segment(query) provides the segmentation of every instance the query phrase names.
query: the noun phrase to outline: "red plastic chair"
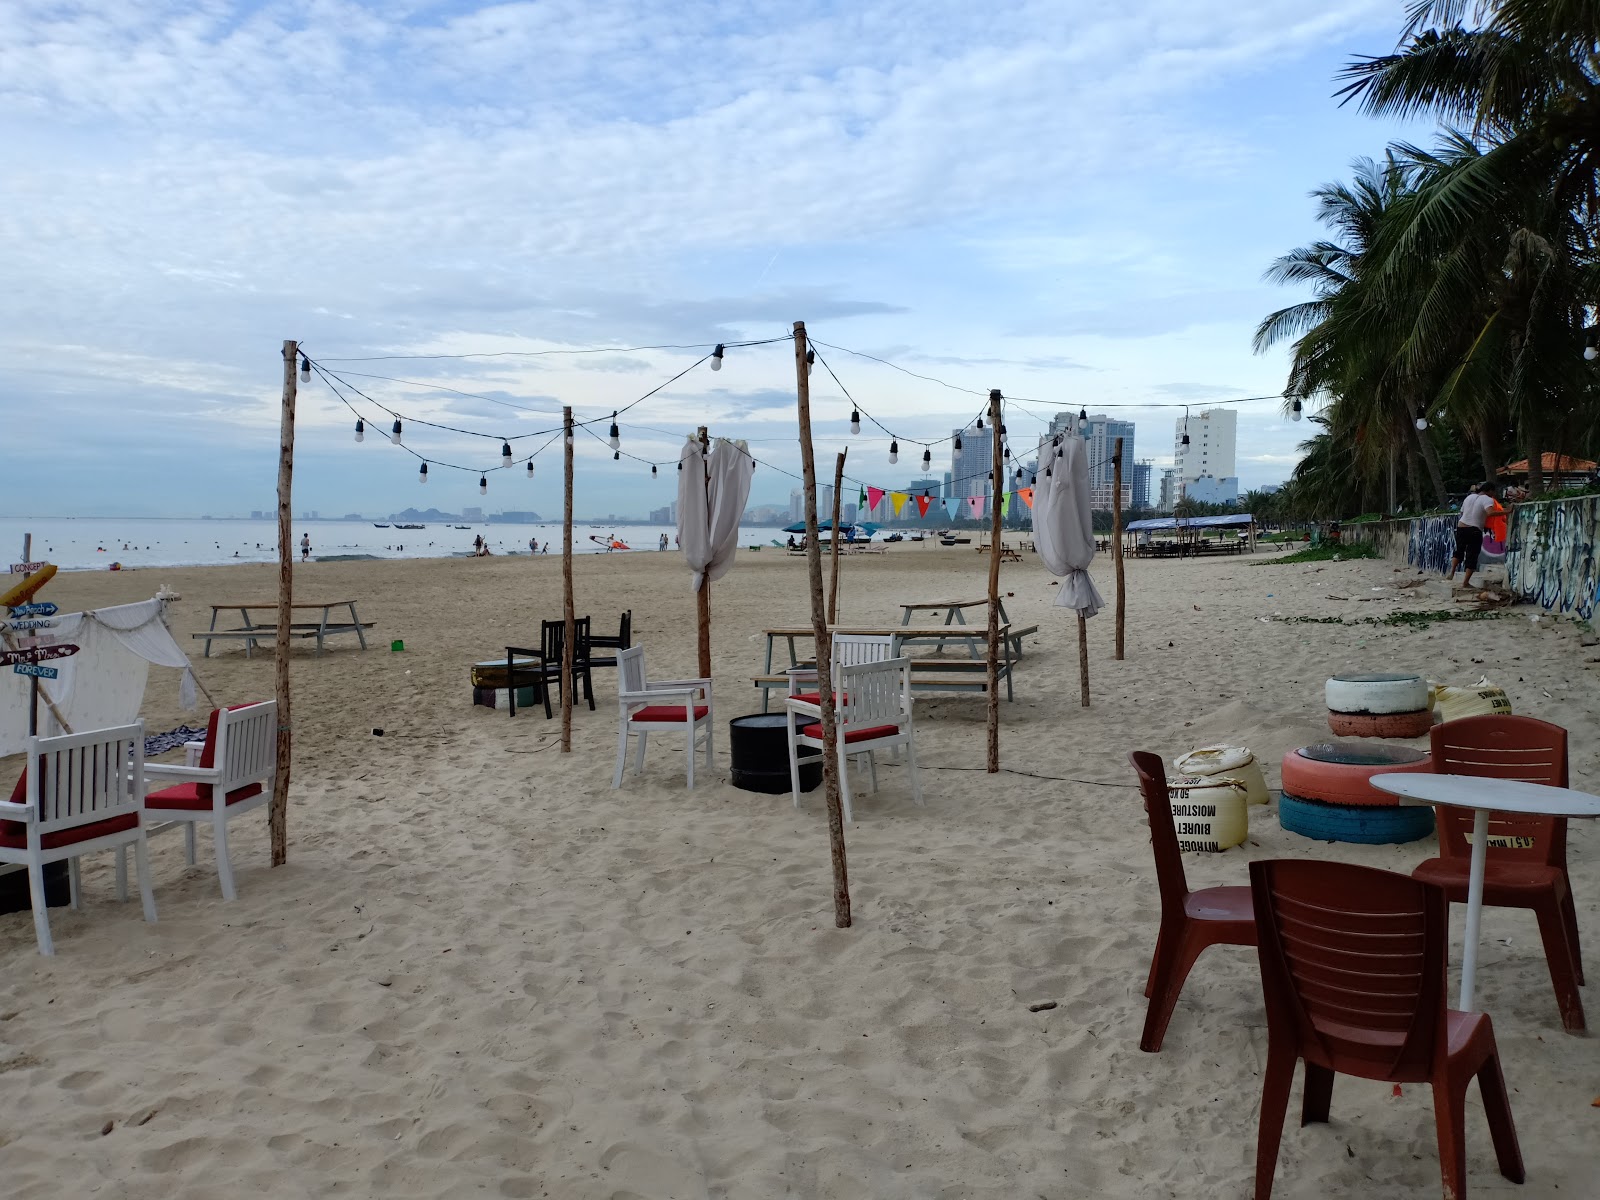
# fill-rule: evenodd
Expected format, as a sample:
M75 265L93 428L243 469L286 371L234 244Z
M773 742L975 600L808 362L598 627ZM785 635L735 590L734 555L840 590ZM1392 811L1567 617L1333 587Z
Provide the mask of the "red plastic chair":
M1256 929L1248 886L1222 886L1189 891L1170 806L1164 764L1159 756L1146 752L1132 752L1128 759L1138 774L1151 833L1162 911L1160 926L1145 993L1150 1001L1140 1047L1145 1052L1158 1053L1174 1008L1188 974L1199 955L1209 946L1220 944L1246 946L1256 945Z
M1296 1061L1306 1060L1302 1124L1328 1121L1335 1072L1395 1083L1428 1083L1432 1086L1444 1195L1451 1200L1466 1200L1465 1095L1472 1078L1477 1076L1501 1175L1520 1184L1525 1174L1490 1019L1486 1014L1447 1010L1445 999L1445 965L1449 908L1441 888L1400 874L1357 865L1319 861L1256 861L1249 866L1269 1034L1256 1163L1255 1200L1269 1200Z
M1585 1030L1585 1015L1578 988L1584 981L1575 906L1567 866L1567 819L1490 812L1483 905L1532 909L1535 915L1565 1029ZM1434 772L1525 781L1559 787L1568 786L1567 733L1562 727L1528 717L1493 715L1465 718L1436 726L1431 733ZM1440 857L1426 860L1413 870L1413 877L1443 886L1450 903L1466 903L1468 892L1473 811L1436 805Z

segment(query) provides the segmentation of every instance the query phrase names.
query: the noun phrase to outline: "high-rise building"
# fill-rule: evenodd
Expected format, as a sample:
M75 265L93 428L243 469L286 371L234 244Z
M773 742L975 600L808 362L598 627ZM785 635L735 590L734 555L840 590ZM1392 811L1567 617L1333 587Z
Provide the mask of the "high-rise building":
M1115 476L1114 456L1117 438L1123 439L1123 507L1130 507L1132 503L1132 476L1128 468L1134 457L1134 424L1102 414L1090 415L1087 425L1087 444L1090 473L1091 506L1099 511L1113 508L1112 498Z
M1180 486L1177 468L1164 468L1161 475L1159 497L1156 507L1159 512L1171 512L1179 498Z
M989 476L992 471L994 448L994 429L987 424L983 429L973 428L952 431L963 442L959 458L955 457L954 440L951 441L952 455L951 490L946 494L957 497L990 496Z
M940 502L943 495L943 483L940 479L931 476L913 479L903 489L912 499L903 507L900 520L917 520L919 516L916 498L926 495L931 501L929 512L931 516L936 509L941 511Z
M1132 481L1132 508L1149 509L1152 503L1151 488L1152 464L1147 460L1133 464Z
M1223 479L1236 476L1235 462L1237 427L1237 412L1231 409L1218 408L1204 410L1175 422L1174 465L1178 474L1180 497L1188 483L1204 478ZM1189 440L1188 446L1182 443L1186 433Z
M803 520L805 515L804 504L805 494L803 489L797 488L791 490L789 500L789 517L791 522Z

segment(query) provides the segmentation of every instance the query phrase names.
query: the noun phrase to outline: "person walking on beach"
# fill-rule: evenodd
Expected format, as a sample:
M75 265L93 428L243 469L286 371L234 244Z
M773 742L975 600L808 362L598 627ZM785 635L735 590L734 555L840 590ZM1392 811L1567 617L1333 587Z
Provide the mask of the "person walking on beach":
M1478 568L1485 530L1490 511L1495 505L1495 487L1493 483L1486 483L1462 500L1458 523L1455 530L1455 549L1448 578L1453 580L1457 566L1464 567L1462 588L1471 588L1471 578Z
M300 549L303 563L308 561L311 550L311 543L308 532L303 534L300 544Z
M537 554L538 552L538 544L536 538L530 537L529 546L530 555Z

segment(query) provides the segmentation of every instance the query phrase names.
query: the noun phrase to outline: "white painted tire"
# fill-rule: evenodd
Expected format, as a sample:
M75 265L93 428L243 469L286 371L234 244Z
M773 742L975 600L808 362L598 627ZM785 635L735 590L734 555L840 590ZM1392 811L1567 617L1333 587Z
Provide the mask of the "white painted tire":
M1211 777L1224 776L1244 784L1247 791L1247 802L1252 805L1264 805L1269 802L1270 796L1261 767L1255 755L1248 748L1215 744L1192 751L1174 760L1174 769L1183 775Z
M1180 849L1188 851L1220 852L1243 843L1248 835L1248 811L1246 786L1238 780L1226 778L1174 775L1168 779L1169 802Z
M1382 715L1414 712L1429 708L1429 687L1419 675L1394 673L1335 675L1327 680L1325 686L1326 707L1332 712L1344 714Z

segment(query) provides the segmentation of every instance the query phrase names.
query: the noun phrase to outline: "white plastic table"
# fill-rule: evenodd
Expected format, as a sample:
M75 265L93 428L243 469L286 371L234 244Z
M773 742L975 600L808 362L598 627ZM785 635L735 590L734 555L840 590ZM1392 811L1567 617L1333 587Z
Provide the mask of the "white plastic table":
M1513 780L1443 774L1374 774L1370 780L1373 786L1400 797L1402 805L1438 804L1475 810L1458 1010L1471 1012L1473 1004L1488 837L1489 811L1574 818L1600 818L1600 796L1574 790Z

